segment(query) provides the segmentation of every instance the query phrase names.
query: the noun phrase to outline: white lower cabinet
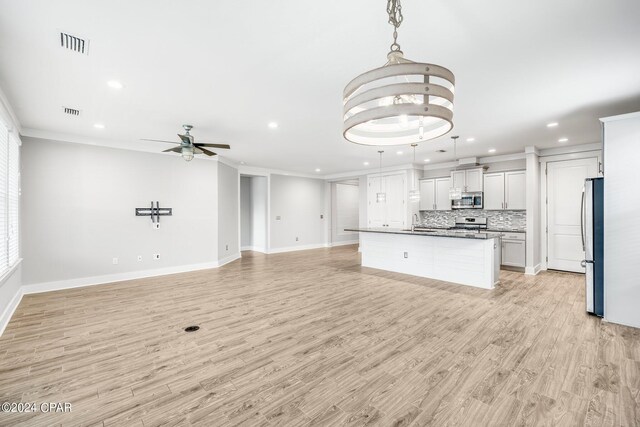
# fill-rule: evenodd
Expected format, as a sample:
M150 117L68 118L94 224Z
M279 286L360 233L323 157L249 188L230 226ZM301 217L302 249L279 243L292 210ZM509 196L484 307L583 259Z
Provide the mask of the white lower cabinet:
M419 208L421 211L428 210L451 210L451 202L449 198L449 190L451 186L451 178L446 177L444 178L424 179L420 180L420 204Z
M525 245L526 241L525 237L525 233L505 233L502 239L502 265L512 267L525 268L526 262L526 252Z

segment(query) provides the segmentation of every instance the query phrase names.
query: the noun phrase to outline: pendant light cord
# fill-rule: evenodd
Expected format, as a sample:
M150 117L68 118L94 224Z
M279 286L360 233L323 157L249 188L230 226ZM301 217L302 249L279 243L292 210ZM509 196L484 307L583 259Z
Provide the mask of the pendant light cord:
M402 8L400 0L388 0L387 5L387 12L389 16L389 23L394 26L393 39L393 43L390 47L391 52L401 52L400 45L397 43L398 33L397 31L403 21Z
M379 151L380 157L379 167L380 173L380 193L382 193L382 156L384 151Z

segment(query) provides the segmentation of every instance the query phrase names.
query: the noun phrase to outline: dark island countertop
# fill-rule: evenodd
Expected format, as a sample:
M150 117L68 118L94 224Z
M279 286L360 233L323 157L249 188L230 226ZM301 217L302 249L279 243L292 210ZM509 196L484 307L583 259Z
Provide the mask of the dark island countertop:
M390 228L346 228L345 231L360 232L382 233L387 234L413 235L422 236L442 237L453 238L461 238L483 240L498 238L502 237L502 233L496 232L471 232L451 231L443 229L418 230Z

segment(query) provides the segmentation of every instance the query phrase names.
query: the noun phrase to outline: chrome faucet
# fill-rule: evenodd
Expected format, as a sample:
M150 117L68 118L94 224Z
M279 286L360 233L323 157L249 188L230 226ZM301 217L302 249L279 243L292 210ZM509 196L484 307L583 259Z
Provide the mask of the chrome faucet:
M415 226L419 223L419 219L418 214L414 213L412 217L412 225L411 230L412 232L415 231Z

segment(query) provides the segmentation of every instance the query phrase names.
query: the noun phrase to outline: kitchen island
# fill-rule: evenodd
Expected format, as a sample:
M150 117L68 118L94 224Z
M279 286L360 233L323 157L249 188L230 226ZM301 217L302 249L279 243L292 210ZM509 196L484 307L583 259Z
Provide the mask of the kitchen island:
M503 234L488 232L467 232L440 230L422 231L382 228L351 228L344 231L360 232L360 250L362 254L362 266L401 273L487 289L492 289L499 280L501 249L500 239Z

